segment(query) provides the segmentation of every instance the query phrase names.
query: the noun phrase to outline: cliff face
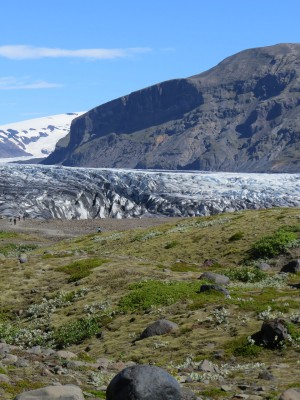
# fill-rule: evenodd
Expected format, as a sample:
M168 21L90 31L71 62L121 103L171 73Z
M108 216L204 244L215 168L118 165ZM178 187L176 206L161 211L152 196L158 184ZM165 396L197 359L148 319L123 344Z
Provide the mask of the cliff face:
M186 79L168 81L133 93L95 108L73 121L69 135L57 144L56 150L46 159L45 164L60 164L69 166L182 169L229 171L268 172L300 172L300 44L282 44L274 46L247 50L226 59L210 70Z

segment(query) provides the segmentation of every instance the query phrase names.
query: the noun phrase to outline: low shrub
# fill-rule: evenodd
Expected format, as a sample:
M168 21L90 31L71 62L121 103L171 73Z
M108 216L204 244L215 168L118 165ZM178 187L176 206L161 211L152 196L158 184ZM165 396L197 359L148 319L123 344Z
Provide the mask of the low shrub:
M285 228L281 228L276 232L272 235L263 237L258 241L253 244L249 251L250 258L255 259L266 259L274 257L286 252L286 250L296 244L298 238L295 232L288 230Z
M82 343L85 339L89 338L99 333L101 324L98 318L82 318L77 320L67 323L54 330L53 335L53 340L56 347L61 349L74 344L78 344Z
M267 274L263 271L258 268L254 267L244 267L240 268L231 268L223 273L227 276L233 281L250 282L257 282L261 281L267 277Z

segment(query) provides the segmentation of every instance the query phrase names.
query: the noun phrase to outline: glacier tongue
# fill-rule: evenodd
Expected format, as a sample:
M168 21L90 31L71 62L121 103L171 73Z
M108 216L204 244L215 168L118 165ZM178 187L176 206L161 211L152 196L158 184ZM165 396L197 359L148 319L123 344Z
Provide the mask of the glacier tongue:
M300 207L300 174L265 174L189 172L134 170L71 168L56 166L18 165L0 165L0 215L7 216L23 215L33 218L49 219L54 218L68 219L113 218L130 218L146 216L192 216L207 215L244 209L270 208L275 206L286 207Z

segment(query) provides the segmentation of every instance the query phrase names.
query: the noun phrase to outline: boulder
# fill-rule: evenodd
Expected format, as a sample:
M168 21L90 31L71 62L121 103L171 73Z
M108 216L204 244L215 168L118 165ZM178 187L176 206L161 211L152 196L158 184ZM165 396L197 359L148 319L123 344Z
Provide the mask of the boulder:
M213 265L217 263L218 261L215 259L207 259L203 262L203 266L208 266L208 267Z
M282 267L280 272L289 273L295 273L300 272L300 259L295 260L291 261Z
M214 284L205 284L201 286L199 291L200 293L208 291L216 291L222 293L227 296L229 296L229 291L227 289L220 285Z
M26 254L23 253L19 255L19 262L22 263L26 263L28 262L28 258Z
M290 388L283 392L280 397L279 400L300 400L300 389L298 388Z
M257 267L259 269L263 271L267 271L271 270L271 266L268 263L262 262L258 264Z
M230 279L226 276L225 275L212 272L205 272L198 278L201 279L211 281L217 284L222 285L228 285L230 281Z
M71 360L77 357L78 356L74 353L70 351L64 350L60 350L56 352L56 356L63 359L67 360Z
M181 391L181 400L197 400L197 396L189 389L186 388L182 388Z
M210 361L206 359L202 361L198 367L198 370L201 371L206 372L213 373L217 374L220 373L219 369Z
M164 370L156 366L144 365L137 365L128 367L123 370L114 377L107 387L106 398L108 400L181 400L182 397L179 383L170 375Z
M57 386L49 386L35 390L24 392L18 395L15 400L84 400L83 394L80 388L74 385L61 385Z
M155 322L150 325L141 333L140 338L141 339L142 339L153 336L166 334L178 329L178 325L175 323L165 319L162 319Z
M267 348L273 348L280 347L287 337L288 333L284 320L278 318L273 320L267 321L263 323L260 331L251 336L257 345L261 345Z

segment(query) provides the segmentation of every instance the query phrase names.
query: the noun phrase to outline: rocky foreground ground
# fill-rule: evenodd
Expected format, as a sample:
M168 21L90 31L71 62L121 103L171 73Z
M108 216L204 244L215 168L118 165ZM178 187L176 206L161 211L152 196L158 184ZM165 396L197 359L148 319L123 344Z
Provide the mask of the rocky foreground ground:
M300 332L299 295L300 279L299 227L300 209L279 209L247 211L202 218L162 218L115 220L54 220L44 221L27 219L14 222L7 218L0 219L0 261L2 277L0 284L1 319L0 324L0 398L6 400L65 399L80 400L85 399L132 400L127 391L136 390L135 400L143 400L146 390L136 389L137 381L147 384L144 379L161 369L140 374L135 368L145 365L163 368L151 386L151 390L158 390L156 384L168 373L171 377L161 391L163 397L149 394L156 400L197 399L296 400L300 398L300 374L299 351ZM260 259L256 255L275 241L280 248L278 254ZM133 386L118 394L124 374ZM251 254L253 258L250 264L245 264L245 258ZM115 376L116 385L108 386ZM279 239L286 242L280 247Z

